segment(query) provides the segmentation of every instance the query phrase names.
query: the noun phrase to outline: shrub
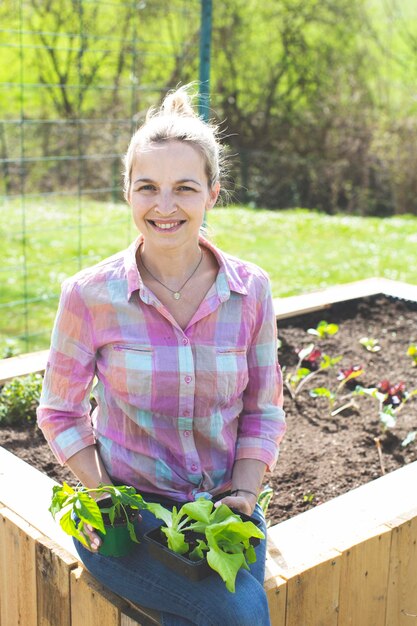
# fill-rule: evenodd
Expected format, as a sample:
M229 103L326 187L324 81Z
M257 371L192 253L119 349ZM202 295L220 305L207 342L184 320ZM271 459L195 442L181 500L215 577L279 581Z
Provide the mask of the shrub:
M36 422L36 408L39 402L43 380L41 374L31 374L24 377L16 378L5 384L0 393L0 422L8 424L17 424L27 422Z

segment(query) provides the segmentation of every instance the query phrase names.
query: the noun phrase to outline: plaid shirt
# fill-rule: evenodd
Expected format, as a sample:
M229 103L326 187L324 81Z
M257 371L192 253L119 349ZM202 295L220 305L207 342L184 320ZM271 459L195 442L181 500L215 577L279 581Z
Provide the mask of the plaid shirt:
M268 277L259 267L224 254L203 238L200 243L214 252L220 267L217 278L184 332L167 310L142 281L136 265L135 253L140 242L139 238L128 249L65 281L53 333L38 415L38 423L58 460L62 463L85 447L96 443L109 475L121 483L135 486L140 491L161 494L181 501L192 499L199 490L219 493L229 488L234 460L246 458L262 460L271 470L277 461L279 443L285 431L284 413L282 409L282 376L277 360L276 323ZM90 417L90 393L92 384L97 406Z

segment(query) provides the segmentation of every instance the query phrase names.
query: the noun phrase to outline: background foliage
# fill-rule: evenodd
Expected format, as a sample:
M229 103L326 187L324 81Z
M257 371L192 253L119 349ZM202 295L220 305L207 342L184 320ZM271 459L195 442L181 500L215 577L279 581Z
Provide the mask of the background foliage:
M234 200L272 208L301 206L333 213L339 211L370 215L416 212L417 164L413 157L417 136L415 84L417 75L417 4L412 0L214 0L212 55L212 105L233 157ZM79 189L80 182L84 188L102 189L103 195L118 194L120 161L129 134L146 108L168 89L197 77L200 18L198 0L107 1L85 0L4 0L0 7L1 41L0 83L6 96L0 99L0 146L3 168L2 187L7 194L24 185L26 190ZM24 184L20 163L12 160L22 155L21 127L8 123L23 106L26 125L24 153L33 159L24 163ZM68 168L68 159L58 160L61 155L73 156L77 166ZM89 156L79 166L79 155Z

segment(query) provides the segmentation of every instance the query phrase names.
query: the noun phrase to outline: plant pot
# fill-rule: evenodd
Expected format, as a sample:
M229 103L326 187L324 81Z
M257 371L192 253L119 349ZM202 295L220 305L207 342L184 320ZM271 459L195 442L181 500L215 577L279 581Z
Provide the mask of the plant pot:
M103 519L106 532L105 534L97 530L97 534L101 537L102 543L98 551L101 555L117 557L125 556L130 553L135 543L130 537L125 515L122 513L121 517L116 517L112 526L107 515L103 512ZM101 509L111 505L111 498L106 498L97 502ZM138 512L132 509L127 509L129 520L133 524Z
M178 554L167 547L167 540L165 535L161 530L161 526L144 534L144 540L148 543L150 554L160 561L170 569L184 576L193 581L198 581L204 579L210 574L215 573L208 563L206 558L196 561L190 560L186 554L182 555ZM191 531L187 531L186 541L192 543L193 539L204 539L203 535ZM239 513L243 521L252 521L256 526L260 526L260 522L255 518ZM255 548L261 541L257 538L251 538L250 542Z

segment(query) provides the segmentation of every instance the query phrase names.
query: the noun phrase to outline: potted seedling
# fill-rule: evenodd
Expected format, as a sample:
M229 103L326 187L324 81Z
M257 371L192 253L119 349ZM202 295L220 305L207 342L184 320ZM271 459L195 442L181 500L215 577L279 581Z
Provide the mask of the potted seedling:
M256 554L254 548L265 535L257 526L257 520L234 512L224 504L215 507L212 501L199 497L196 501L184 504L178 511L175 506L171 511L148 503L148 508L159 518L163 520L164 525L145 534L144 538L149 544L152 554L172 569L194 580L201 580L213 570L219 574L230 592L234 592L237 573L241 568L248 569L248 564L256 562Z
M133 487L125 486L101 485L97 488L90 489L80 486L73 488L64 482L62 486L58 485L54 486L51 504L49 510L54 518L59 517L59 523L64 531L78 540L85 546L89 547L88 537L85 533L85 525L89 524L103 540L98 552L107 556L123 556L129 553L133 543L138 543L134 523L138 515L138 511L147 507L141 495L137 494Z

